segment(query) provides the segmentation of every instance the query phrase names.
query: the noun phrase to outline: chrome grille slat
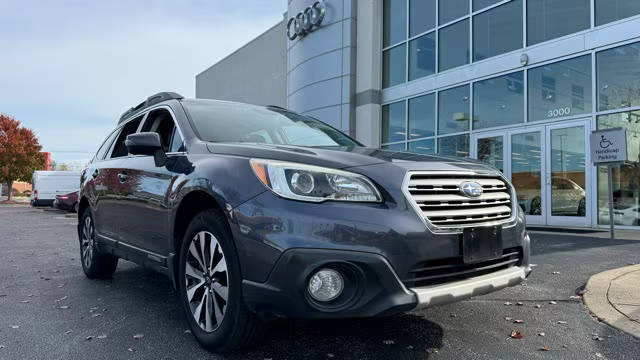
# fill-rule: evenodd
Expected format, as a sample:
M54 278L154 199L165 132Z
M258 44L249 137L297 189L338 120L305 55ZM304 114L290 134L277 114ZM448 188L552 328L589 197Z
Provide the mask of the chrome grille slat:
M512 216L513 201L509 186L501 177L493 175L467 175L453 174L449 175L441 173L432 175L419 173L411 174L405 189L425 219L437 228L458 228L482 225L484 223L499 223L508 221ZM471 198L463 195L460 191L461 184L468 181L475 181L483 187L483 192L478 198Z

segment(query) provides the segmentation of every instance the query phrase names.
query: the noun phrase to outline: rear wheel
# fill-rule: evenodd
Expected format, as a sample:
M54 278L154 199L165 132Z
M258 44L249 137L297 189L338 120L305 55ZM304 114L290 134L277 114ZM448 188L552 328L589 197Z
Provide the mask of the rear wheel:
M218 352L226 352L249 345L256 339L262 324L255 314L249 311L243 303L241 288L242 281L238 257L230 234L225 224L225 220L217 213L209 210L201 212L191 222L185 234L180 251L179 274L180 298L192 332L202 346Z
M87 208L84 212L81 221L81 227L79 232L80 242L80 252L83 270L86 276L91 279L98 278L110 278L116 270L118 262L118 258L112 255L100 253L97 248L95 237L95 227L91 211Z

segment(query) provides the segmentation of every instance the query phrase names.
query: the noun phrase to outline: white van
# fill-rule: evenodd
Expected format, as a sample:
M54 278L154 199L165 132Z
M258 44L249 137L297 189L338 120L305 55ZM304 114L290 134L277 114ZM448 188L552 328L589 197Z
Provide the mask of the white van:
M32 177L33 190L31 196L31 206L52 206L56 195L60 195L73 192L78 190L80 186L80 181L81 171L35 171Z

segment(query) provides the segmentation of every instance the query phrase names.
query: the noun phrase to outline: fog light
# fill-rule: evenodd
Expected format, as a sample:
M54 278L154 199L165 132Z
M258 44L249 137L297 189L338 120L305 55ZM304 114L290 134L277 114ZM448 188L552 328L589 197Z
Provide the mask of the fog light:
M330 269L321 269L314 274L309 281L308 287L308 291L312 298L318 301L327 302L336 299L342 292L344 288L344 281L342 275L337 271Z

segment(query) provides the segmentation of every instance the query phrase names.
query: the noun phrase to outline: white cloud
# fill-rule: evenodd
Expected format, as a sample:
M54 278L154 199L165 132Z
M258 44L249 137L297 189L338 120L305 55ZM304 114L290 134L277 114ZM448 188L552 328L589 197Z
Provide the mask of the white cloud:
M195 75L244 44L280 20L286 5L283 0L273 1L247 0L243 1L196 1L174 2L165 1L97 2L32 2L24 1L0 5L0 108L0 112L11 114L36 131L46 150L66 150L93 151L114 125L122 112L157 91L174 91L193 97L195 90Z

